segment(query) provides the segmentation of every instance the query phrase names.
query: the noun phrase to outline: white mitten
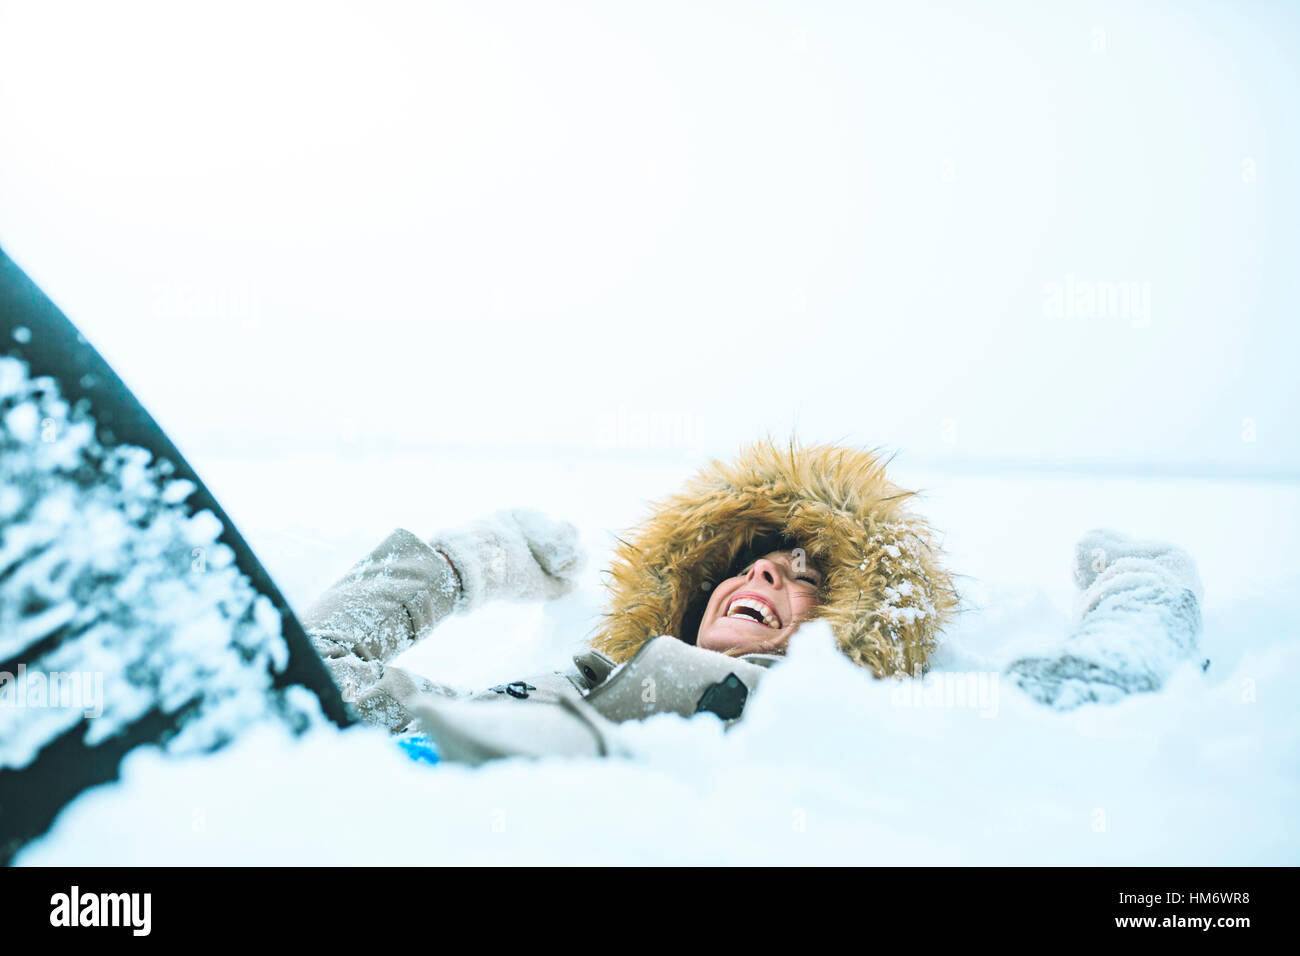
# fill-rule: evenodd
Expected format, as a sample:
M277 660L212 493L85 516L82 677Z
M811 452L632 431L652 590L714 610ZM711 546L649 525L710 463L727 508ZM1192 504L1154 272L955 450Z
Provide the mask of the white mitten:
M471 610L490 600L503 599L518 601L547 600L559 597L572 591L586 563L586 555L579 545L577 528L568 521L556 521L533 509L519 508L499 511L484 519L432 536L428 544L446 555L460 578L461 592L456 605L458 612Z
M1080 589L1081 619L1059 656L1023 658L1012 662L1006 670L1020 687L1041 702L1064 710L1089 701L1114 702L1130 692L1159 690L1176 667L1197 650L1202 623L1199 598L1203 590L1194 560L1182 549L1167 543L1141 540L1101 528L1088 533L1076 546L1074 577Z

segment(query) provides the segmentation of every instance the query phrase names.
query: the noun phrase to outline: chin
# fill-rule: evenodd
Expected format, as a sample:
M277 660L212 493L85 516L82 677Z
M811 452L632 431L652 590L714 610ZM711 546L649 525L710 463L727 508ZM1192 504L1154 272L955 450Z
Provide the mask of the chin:
M736 646L742 642L734 638L729 639L724 635L718 634L714 629L698 636L696 646L709 650L724 651Z
M711 628L697 638L696 646L717 652L739 651L743 653L757 652L763 641L750 635L734 633L724 633L728 628Z
M732 642L723 641L713 638L706 637L697 640L696 645L701 648L718 652L726 651L735 647L738 642L730 641Z

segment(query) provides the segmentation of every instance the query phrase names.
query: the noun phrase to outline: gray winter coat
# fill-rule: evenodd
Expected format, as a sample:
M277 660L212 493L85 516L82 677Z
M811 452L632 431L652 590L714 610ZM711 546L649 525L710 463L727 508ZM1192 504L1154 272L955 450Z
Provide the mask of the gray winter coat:
M476 763L499 756L563 754L607 754L617 750L613 725L667 711L685 716L708 711L730 725L737 721L767 668L782 658L761 653L734 657L692 646L668 634L647 641L626 663L618 664L594 649L579 653L561 670L524 676L513 675L489 688L468 694L388 663L423 638L456 607L457 575L443 555L413 533L399 527L335 583L301 617L329 670L360 718L398 733L422 730L434 737L443 758Z

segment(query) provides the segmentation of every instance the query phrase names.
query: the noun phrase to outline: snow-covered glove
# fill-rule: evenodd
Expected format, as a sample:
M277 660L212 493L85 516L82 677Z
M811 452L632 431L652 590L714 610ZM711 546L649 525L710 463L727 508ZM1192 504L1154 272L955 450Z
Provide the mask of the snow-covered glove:
M1168 543L1136 539L1109 529L1095 529L1077 543L1073 572L1080 592L1081 619L1059 656L1029 657L1013 661L1006 670L1016 684L1040 702L1065 710L1089 701L1112 702L1130 693L1159 690L1176 667L1197 650L1202 622L1199 600L1203 590L1194 560L1185 550Z
M572 591L588 559L579 542L577 528L568 521L557 521L534 509L519 508L500 511L473 523L436 534L427 542L447 557L460 579L461 589L456 605L457 611L470 611L489 600L500 599L519 601L548 600L562 596Z

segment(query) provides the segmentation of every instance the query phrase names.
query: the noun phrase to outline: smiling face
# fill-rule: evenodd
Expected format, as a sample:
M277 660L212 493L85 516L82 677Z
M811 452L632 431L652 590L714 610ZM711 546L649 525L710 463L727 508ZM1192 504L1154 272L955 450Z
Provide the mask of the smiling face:
M756 560L738 575L724 580L715 587L700 623L696 646L733 655L759 652L784 653L790 637L803 622L815 615L822 578L821 573L801 556L798 560L792 551L774 551Z

